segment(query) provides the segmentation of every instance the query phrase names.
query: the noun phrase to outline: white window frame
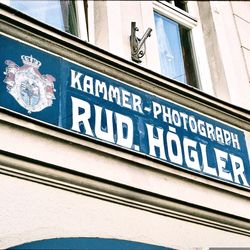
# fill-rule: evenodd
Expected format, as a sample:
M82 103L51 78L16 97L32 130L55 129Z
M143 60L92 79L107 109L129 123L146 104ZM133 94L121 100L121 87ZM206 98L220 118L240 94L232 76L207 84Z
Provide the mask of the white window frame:
M192 29L197 26L197 19L192 16L187 12L177 7L173 4L169 3L165 1L153 1L154 6L154 10L158 12L160 14L171 19L190 29Z
M203 36L201 24L199 20L199 15L197 3L194 1L188 1L187 4L188 12L185 11L177 7L173 4L169 3L165 1L153 1L153 10L162 15L175 21L191 30L191 43L193 51L194 57L195 62L194 62L197 73L197 77L199 82L199 88L204 92L209 94L214 95L213 85L212 84L210 72L208 62ZM158 48L156 44L157 50Z
M88 42L94 44L95 42L95 33L94 14L95 16L94 11L94 1L87 1L88 3L88 11L87 9L88 15ZM86 24L86 28L87 26L87 22L85 22ZM87 32L86 33L87 35Z
M79 34L79 38L85 41L89 41L87 27L87 23L85 11L84 6L84 2L83 0L81 1L77 0L75 1L76 7L76 12L78 27Z

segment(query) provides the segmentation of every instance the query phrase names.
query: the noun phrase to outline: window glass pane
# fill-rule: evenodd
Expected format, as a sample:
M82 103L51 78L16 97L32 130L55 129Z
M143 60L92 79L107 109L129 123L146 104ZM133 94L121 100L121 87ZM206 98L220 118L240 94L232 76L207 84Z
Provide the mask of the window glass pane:
M77 23L76 12L75 8L74 1L66 0L62 1L58 0L52 0L54 1L48 0L10 0L10 6L17 9L22 12L38 20L48 24L59 29L70 33L74 35L78 35L77 28Z
M194 58L192 51L191 45L190 30L180 25L180 33L182 48L184 65L186 78L186 83L195 87L198 87L199 85L195 67Z
M197 79L193 59L191 47L189 30L177 23L155 12L154 14L155 18L156 29L158 45L160 57L161 70L162 74L175 80L195 86L197 86Z
M183 59L181 47L179 31L178 24L169 19L162 16L157 13L155 13L156 30L160 55L160 59L162 74L179 81L184 82L186 81L185 78Z

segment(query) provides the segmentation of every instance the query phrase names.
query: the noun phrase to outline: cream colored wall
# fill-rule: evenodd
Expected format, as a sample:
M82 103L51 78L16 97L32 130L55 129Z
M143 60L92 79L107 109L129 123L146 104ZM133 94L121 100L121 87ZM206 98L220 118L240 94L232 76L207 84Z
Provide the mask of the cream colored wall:
M250 15L249 17L250 9L250 2L246 1L232 1L231 4L234 17L236 26L240 40L240 43L242 51L248 74L248 80L250 81ZM250 102L248 105L250 106ZM249 84L250 87L250 82Z
M63 237L97 237L128 240L141 242L176 248L181 250L212 246L220 247L221 246L249 246L249 238L212 228L172 218L117 204L71 192L4 175L0 175L0 182L1 192L0 215L1 220L0 229L0 248L3 249L20 244L43 239Z
M210 66L215 92L217 97L238 106L249 109L250 103L249 95L250 91L249 76L249 63L248 59L249 55L247 48L250 41L249 32L249 23L245 17L247 12L250 10L250 2L226 1L211 1L209 2L199 2L200 12L202 16L203 28L206 39L207 54L210 62Z

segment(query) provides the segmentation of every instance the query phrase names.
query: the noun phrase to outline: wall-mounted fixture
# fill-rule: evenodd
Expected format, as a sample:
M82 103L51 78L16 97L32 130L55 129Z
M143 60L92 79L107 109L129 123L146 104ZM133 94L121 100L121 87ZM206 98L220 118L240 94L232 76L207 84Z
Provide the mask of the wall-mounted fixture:
M131 22L131 34L130 38L131 56L132 60L138 63L139 63L141 62L140 58L141 58L145 55L146 51L146 47L145 42L148 37L150 37L152 30L153 29L149 28L147 30L141 39L139 39L136 35L136 31L140 31L139 30L136 26L136 22Z

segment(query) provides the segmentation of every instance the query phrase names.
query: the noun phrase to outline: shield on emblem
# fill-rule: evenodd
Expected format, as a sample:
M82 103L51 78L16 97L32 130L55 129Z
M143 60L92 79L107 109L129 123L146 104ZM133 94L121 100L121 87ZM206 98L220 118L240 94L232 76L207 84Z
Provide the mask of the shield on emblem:
M6 60L5 62L8 66L5 73L6 77L4 81L7 85L7 90L15 99L19 104L21 106L26 109L29 113L34 112L38 112L52 105L55 98L54 92L55 92L54 84L55 78L50 75L41 75L38 69L41 65L41 62L31 56L26 56L22 55L21 58L24 66L20 67L10 60Z

